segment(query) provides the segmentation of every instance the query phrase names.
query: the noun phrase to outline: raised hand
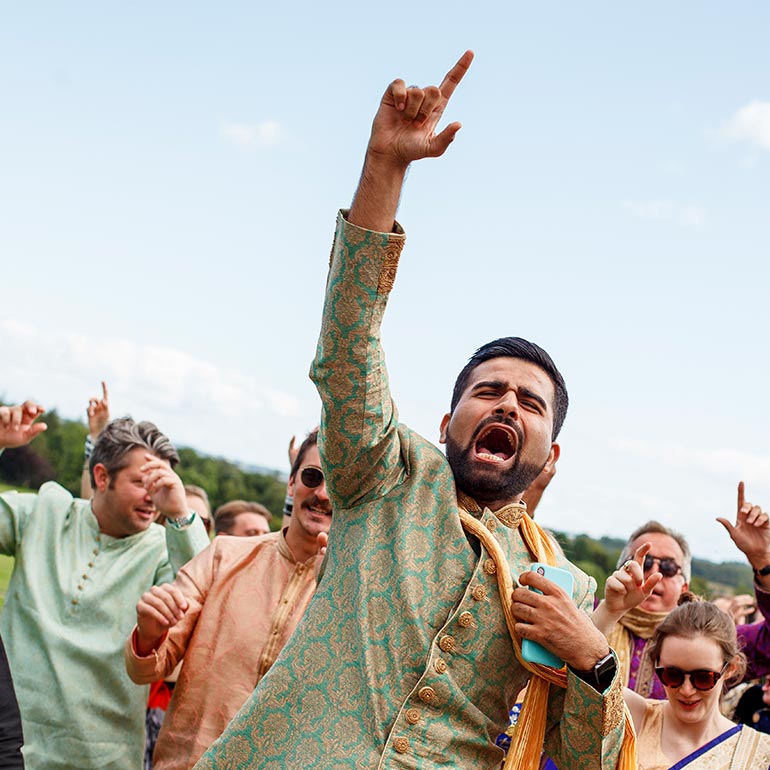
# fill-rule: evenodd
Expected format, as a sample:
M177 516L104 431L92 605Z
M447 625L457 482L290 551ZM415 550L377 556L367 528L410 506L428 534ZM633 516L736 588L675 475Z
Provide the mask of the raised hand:
M761 569L770 563L770 521L767 514L758 506L746 501L744 481L738 483L737 510L735 524L724 518L716 518L725 527L736 546L744 553L754 569Z
M90 397L87 409L89 436L95 441L110 419L109 400L106 382L102 381L102 398L94 397Z
M443 154L461 127L459 122L450 123L438 135L435 130L451 96L470 66L474 54L467 50L445 77L440 86L417 87L407 88L403 80L395 80L386 89L374 119L365 161L358 188L348 215L348 222L363 228L380 232L391 232L393 225L407 168L412 161L427 157L437 157Z
M15 406L0 406L0 449L20 447L29 443L48 427L45 423L34 421L46 411L42 407L29 399L22 404Z
M606 579L604 602L610 614L621 616L631 609L641 604L651 595L654 588L664 577L659 571L652 572L648 578L644 580L644 559L651 549L651 543L647 542L636 549L633 559L627 561Z
M415 160L427 157L438 157L444 153L461 127L459 122L452 122L436 135L436 129L451 96L469 68L474 56L471 51L466 51L446 75L440 86L408 87L402 79L396 79L390 84L384 94L373 122L368 151L373 156L403 168Z
M162 513L170 518L176 518L188 516L188 509L184 488L181 480L167 462L149 453L145 455L147 461L140 469L143 476L143 483L155 507Z
M136 651L141 656L146 656L156 649L165 633L182 619L189 606L188 601L177 587L171 584L163 584L152 588L143 594L136 606L137 618Z

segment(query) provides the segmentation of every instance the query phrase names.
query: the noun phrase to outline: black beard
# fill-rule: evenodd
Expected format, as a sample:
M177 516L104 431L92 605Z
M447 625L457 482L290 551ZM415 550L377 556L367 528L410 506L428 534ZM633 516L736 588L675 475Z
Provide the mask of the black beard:
M504 472L490 465L488 469L473 461L475 438L479 431L477 429L469 447L462 449L447 433L446 444L446 456L453 473L457 489L481 503L496 503L504 501L509 502L519 499L539 475L545 465L523 462L519 454L522 444L522 437L518 430L519 440L516 460L510 470Z

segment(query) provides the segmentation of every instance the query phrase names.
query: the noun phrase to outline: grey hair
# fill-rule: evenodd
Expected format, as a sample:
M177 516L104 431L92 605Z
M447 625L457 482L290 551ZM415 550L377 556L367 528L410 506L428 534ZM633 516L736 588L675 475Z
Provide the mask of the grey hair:
M172 468L179 462L179 455L168 437L159 430L153 423L145 421L137 423L129 417L112 420L100 434L96 442L90 459L89 470L91 484L95 489L94 469L97 464L104 465L111 477L111 486L116 474L127 465L126 457L129 452L137 448L145 449L149 453L169 462Z
M684 564L682 565L682 573L688 585L691 578L691 572L692 556L689 545L683 535L655 520L651 520L634 531L630 536L620 555L617 564L618 568L628 560L633 558L633 553L631 549L631 545L637 538L648 533L656 533L663 534L670 537L678 544L684 555Z

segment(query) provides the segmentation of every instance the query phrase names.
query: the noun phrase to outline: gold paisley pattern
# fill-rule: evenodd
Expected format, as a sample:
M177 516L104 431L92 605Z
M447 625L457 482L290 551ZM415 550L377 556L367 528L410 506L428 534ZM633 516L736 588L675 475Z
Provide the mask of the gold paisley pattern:
M530 676L515 659L495 575L485 572L490 554L475 555L462 528L452 473L442 452L400 423L390 395L379 335L388 292L404 236L371 232L349 225L340 215L328 282L322 329L311 373L323 402L319 449L335 514L319 587L292 639L225 732L196 765L197 770L304 768L412 768L421 770L499 768L503 755L493 739L507 727L509 707ZM545 748L564 770L610 770L615 767L623 727L616 726L604 737L603 697L572 675L565 690L553 689L549 698ZM523 571L533 561L516 528L498 525L494 534L513 569ZM565 560L558 562L576 576L576 599L587 612L591 608L595 583ZM485 526L495 515L487 510L474 513Z

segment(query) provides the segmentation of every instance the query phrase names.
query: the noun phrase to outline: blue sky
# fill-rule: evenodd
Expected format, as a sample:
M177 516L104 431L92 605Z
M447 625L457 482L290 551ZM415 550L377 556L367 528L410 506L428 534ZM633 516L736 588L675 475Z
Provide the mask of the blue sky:
M307 376L317 334L335 212L352 198L377 101L391 79L433 84L469 46L477 58L446 113L464 126L446 156L412 168L398 216L409 236L383 333L393 390L403 420L434 440L457 372L478 344L507 333L529 337L550 350L567 379L572 401L558 472L538 519L557 529L623 536L651 516L684 530L698 555L729 559L737 552L713 517L733 512L737 480L746 479L748 498L770 507L768 381L770 66L766 43L770 9L765 3L443 3L368 5L296 3L266 10L253 3L75 3L5 4L0 11L0 392L11 401L31 396L71 417L80 416L104 377L111 387L113 412L154 420L180 444L285 471L287 438L316 424L320 404Z

